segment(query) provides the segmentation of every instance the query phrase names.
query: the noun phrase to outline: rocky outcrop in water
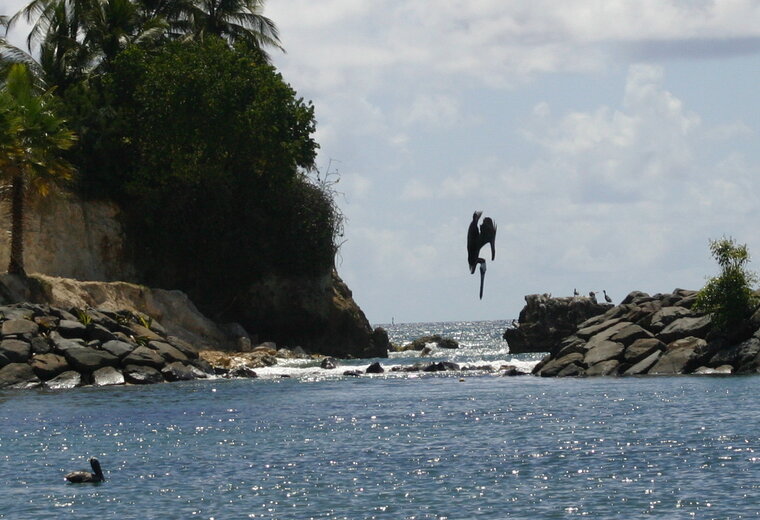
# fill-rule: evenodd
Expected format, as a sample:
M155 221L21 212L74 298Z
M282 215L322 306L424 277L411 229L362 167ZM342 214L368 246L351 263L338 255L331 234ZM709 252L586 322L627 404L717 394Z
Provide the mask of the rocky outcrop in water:
M508 329L504 333L503 338L507 341L511 353L554 352L562 339L571 334L579 324L595 316L602 314L613 306L609 304L600 304L588 297L554 297L544 294L525 295L526 304L520 313L517 327Z
M633 292L619 305L581 323L570 333L549 348L552 353L547 356L534 368L533 373L543 377L627 375L706 374L760 373L760 310L729 335L713 331L710 316L696 311L692 308L696 298L696 291L677 289L671 293L651 296L641 292Z
M168 333L162 325L145 315L125 310L117 311L72 308L67 310L44 304L19 303L0 307L0 388L30 388L42 386L52 389L69 388L86 384L101 386L129 383L138 384L204 378L213 373L212 367L200 358L197 349L189 343Z

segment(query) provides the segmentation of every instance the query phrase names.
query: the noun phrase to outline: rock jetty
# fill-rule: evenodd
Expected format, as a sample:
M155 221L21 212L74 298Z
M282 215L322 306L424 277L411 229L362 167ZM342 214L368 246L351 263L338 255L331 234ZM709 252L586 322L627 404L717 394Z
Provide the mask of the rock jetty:
M535 366L533 374L545 377L581 376L703 374L744 374L760 372L760 309L732 334L721 334L713 330L710 316L692 309L696 298L696 291L677 289L671 293L650 295L642 292L632 292L620 304L580 323L568 334L556 341L556 336L544 342L550 354Z
M161 325L146 315L139 315L129 311L114 311L72 308L68 310L43 304L20 303L0 307L0 388L32 388L41 386L52 389L70 388L83 385L103 386L128 383L139 384L205 378L215 372L210 364L199 357L196 347L177 337L169 335Z
M611 304L599 303L588 297L558 297L554 298L547 294L535 294L525 296L526 304L520 313L517 327L508 329L504 333L503 337L508 343L510 350L512 354L543 352L555 352L563 338L573 333L579 324L593 317L603 314L611 308Z

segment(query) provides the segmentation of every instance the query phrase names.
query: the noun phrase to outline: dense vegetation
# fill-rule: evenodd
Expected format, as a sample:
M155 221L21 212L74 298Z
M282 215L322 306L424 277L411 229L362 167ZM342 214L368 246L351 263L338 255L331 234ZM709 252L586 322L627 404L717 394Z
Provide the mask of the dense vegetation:
M250 284L277 273L296 276L330 272L341 222L329 188L310 179L318 146L313 138L315 125L313 107L298 96L269 63L264 47L280 45L275 26L260 14L261 0L152 2L148 0L34 0L18 17L30 14L40 46L39 61L5 44L4 63L25 60L36 73L37 84L62 98L62 113L80 139L67 158L78 168L75 187L84 197L115 199L125 211L131 254L146 284L186 290L212 315L217 315L241 297Z
M745 244L737 244L733 238L724 238L710 242L710 251L721 268L721 275L709 279L705 287L700 290L695 304L696 308L713 314L713 323L718 330L730 332L748 318L757 305L757 299L753 292L751 287L756 281L756 275L746 269L746 265L749 260L749 253Z

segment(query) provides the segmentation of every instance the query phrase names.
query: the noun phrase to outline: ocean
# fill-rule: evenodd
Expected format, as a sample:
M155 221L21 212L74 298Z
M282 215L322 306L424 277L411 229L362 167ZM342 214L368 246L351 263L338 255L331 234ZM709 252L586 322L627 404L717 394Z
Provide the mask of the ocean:
M760 409L756 393L760 379L755 376L689 376L622 378L544 379L531 376L503 377L496 372L472 371L433 374L394 372L356 378L339 375L347 368L365 367L374 360L354 360L331 372L302 361L261 371L260 378L50 391L0 391L0 519L116 518L207 519L283 519L658 518L738 519L760 517ZM399 324L388 327L392 340L400 343L430 332L458 339L460 350L434 351L431 360L451 360L465 366L513 364L528 370L538 359L537 355L511 356L500 336L507 322L461 322L430 324ZM63 480L66 471L88 468L89 456L98 456L108 480L98 485L72 485ZM405 352L380 361L387 369L421 360Z

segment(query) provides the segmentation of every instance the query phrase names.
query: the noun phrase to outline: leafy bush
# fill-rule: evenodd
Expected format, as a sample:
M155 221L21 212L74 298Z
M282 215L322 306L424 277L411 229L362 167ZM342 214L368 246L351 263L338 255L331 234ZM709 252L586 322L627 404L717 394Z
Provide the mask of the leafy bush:
M224 42L210 37L201 42L175 42L153 49L129 48L113 61L108 73L65 92L73 120L78 123L83 142L76 159L82 173L79 190L92 197L106 197L116 199L126 212L129 243L144 283L187 291L208 312L225 308L243 296L249 285L273 273L297 276L327 273L333 264L341 218L328 189L310 180L307 174L313 167L318 146L313 138L315 126L313 105L303 101L272 67L243 45L232 49Z
M731 238L725 238L710 241L710 251L718 263L721 269L721 274L716 277L710 278L704 288L699 291L695 305L697 309L713 314L713 325L720 330L729 330L738 325L749 316L758 303L750 286L757 281L757 277L754 273L747 270L746 266L750 258L746 244L739 245Z

